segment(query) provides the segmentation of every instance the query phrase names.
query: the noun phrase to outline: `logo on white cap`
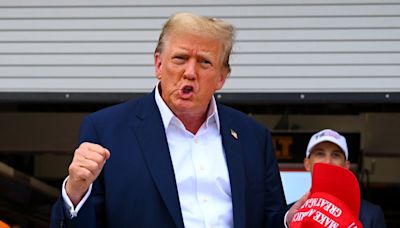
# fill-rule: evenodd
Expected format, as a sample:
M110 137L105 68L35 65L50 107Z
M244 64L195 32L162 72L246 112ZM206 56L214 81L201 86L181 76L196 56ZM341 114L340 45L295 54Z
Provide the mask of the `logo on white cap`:
M336 131L329 129L324 129L314 134L311 138L308 144L306 152L307 159L310 155L312 148L316 145L322 142L328 141L333 143L340 147L344 153L347 161L348 159L348 149L346 139Z

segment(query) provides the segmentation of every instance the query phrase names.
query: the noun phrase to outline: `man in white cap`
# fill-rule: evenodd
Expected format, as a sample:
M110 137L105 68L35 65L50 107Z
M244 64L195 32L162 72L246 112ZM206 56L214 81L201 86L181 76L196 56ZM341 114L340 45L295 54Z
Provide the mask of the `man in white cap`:
M339 166L348 169L350 168L350 162L349 160L347 143L345 137L341 135L337 132L333 130L329 129L324 129L314 134L311 138L307 147L306 154L304 161L304 166L307 171L313 172L313 168L315 163L326 163ZM382 211L380 207L367 201L362 199L361 201L359 218L364 228L385 228L386 226L384 216Z

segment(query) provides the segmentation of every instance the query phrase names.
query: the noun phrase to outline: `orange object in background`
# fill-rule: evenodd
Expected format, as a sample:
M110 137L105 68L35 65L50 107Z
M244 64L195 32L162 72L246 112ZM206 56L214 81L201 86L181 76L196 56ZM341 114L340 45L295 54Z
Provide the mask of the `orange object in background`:
M0 220L0 228L11 228L9 225Z

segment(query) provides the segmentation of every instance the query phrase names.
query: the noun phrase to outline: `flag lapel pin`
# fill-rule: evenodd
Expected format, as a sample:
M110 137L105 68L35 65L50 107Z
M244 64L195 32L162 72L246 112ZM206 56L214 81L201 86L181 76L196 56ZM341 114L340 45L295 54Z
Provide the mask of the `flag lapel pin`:
M237 132L232 129L231 128L230 132L232 136L233 137L237 140L238 139L238 135Z

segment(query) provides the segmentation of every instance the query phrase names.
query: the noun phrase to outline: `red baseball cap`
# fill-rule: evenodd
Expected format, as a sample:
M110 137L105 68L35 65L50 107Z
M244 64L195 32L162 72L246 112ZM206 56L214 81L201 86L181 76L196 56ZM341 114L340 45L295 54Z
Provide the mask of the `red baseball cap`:
M360 209L360 191L357 179L352 172L344 168L338 166L322 163L316 163L314 166L312 178L312 186L310 196L301 208L294 216L292 221L290 224L290 228L310 228L325 227L334 228L338 227L355 228L362 228L362 225L358 218Z

